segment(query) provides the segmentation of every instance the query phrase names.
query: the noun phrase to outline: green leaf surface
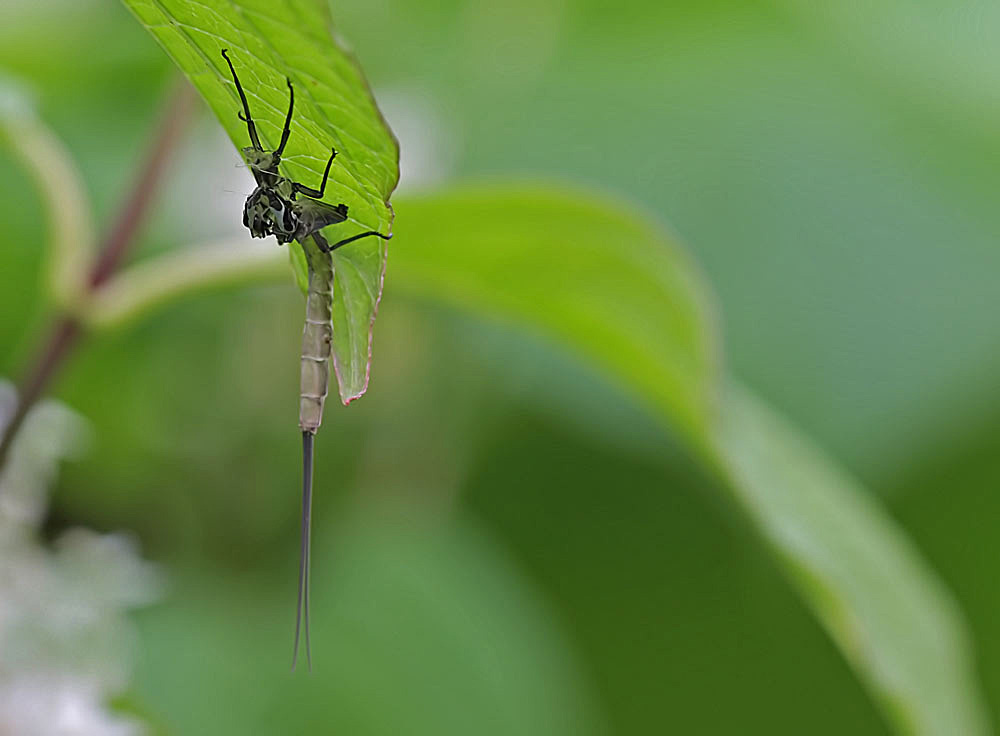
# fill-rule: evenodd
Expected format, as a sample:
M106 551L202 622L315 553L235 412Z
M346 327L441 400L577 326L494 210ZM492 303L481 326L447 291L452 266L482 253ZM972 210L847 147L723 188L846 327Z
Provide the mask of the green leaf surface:
M491 188L445 193L404 202L407 236L393 251L394 283L400 288L542 332L592 361L674 427L697 453L728 482L730 493L790 573L790 580L844 653L900 734L987 734L961 616L931 570L881 507L802 437L745 392L729 391L717 401L722 388L708 291L682 251L666 234L642 217L587 194L529 188Z
M342 402L346 404L364 394L368 387L372 355L374 322L383 288L388 248L386 242L378 238L369 238L351 244L332 253L334 264L334 301L332 307L332 319L334 326L332 346L333 363ZM365 244L362 248L353 248L359 244Z
M393 248L392 269L401 289L519 325L558 341L613 374L678 425L696 445L708 441L718 381L718 347L712 307L693 263L668 233L637 212L592 192L534 185L469 188L406 200L402 207L407 219L406 235Z
M868 492L758 398L734 385L730 390L719 434L720 462L727 468L733 495L750 516L787 571L793 583L876 698L899 734L990 734L973 673L969 642L953 599L926 566L917 549Z
M199 90L238 148L249 145L247 129L238 116L242 106L221 51L227 48L248 98L262 143L272 150L280 138L288 105L287 77L295 87L295 109L290 136L282 163L282 174L312 187L318 187L332 146L339 153L330 172L324 201L349 205L348 223L327 228L330 242L367 230L391 231L393 216L388 200L398 180L398 145L377 108L367 84L353 57L335 42L327 5L319 0L123 0ZM371 348L371 330L381 293L387 248L378 239L368 238L335 254L334 352L337 365L349 367L338 373L341 397L345 402L365 392Z

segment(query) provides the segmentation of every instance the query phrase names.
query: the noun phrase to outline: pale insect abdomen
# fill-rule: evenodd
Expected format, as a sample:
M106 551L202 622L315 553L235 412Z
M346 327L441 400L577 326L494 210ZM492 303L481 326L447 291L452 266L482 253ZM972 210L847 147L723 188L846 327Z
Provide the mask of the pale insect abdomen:
M315 435L321 423L324 405L329 390L331 353L333 332L332 325L332 307L334 276L331 255L320 251L315 242L310 239L302 245L310 266L309 283L306 304L306 316L302 342L300 388L300 429Z

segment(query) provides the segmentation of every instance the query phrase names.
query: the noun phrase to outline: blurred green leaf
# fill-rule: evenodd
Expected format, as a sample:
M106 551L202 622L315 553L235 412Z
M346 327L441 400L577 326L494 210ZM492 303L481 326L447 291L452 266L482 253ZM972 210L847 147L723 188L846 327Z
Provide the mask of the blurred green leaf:
M808 442L768 415L762 405L737 392L721 402L721 422L713 420L714 395L719 386L714 329L705 286L680 249L647 220L583 193L494 187L430 195L402 205L407 224L405 246L393 251L397 287L539 330L595 362L675 427L694 450L704 452L706 436L716 449L702 456L728 479L733 497L792 573L791 581L813 609L901 734L932 734L986 734L983 711L974 682L962 619L949 597L886 513L809 448Z
M90 298L78 314L79 318L92 328L112 328L134 321L160 306L168 304L187 294L233 285L287 278L287 269L280 251L265 244L249 243L241 238L228 241L199 244L173 250L124 269Z
M259 571L242 579L212 577L184 580L174 603L141 615L147 661L138 676L138 694L169 714L164 718L176 733L207 732L217 734L326 732L375 736L464 736L468 735L583 736L603 731L566 640L548 611L500 550L485 542L484 531L458 522L442 527L415 522L412 515L403 523L370 518L324 532L314 553L325 584L316 587L313 608L314 671L289 675L292 624L291 585L262 585ZM335 547L321 541L339 539Z
M388 200L398 180L398 146L377 108L355 59L335 43L327 5L319 0L204 0L123 0L200 91L238 148L249 144L245 124L237 117L242 107L221 50L229 49L264 145L273 148L281 133L288 104L287 77L297 92L289 142L282 161L283 173L295 180L317 187L333 146L339 153L329 178L326 200L348 204L354 230L390 231L393 217ZM362 394L367 386L373 320L380 299L386 252L385 244L377 239L368 239L335 254L334 350L341 396L345 402ZM338 230L333 241L354 233Z
M60 140L37 116L26 94L11 83L0 78L0 141L14 152L31 176L44 204L49 224L49 244L45 279L49 297L60 307L70 309L78 303L85 289L85 280L93 258L94 232L90 204L79 172L72 157Z
M798 590L868 686L900 734L987 734L989 730L973 673L969 642L954 600L924 564L917 549L870 495L797 431L746 390L732 386L719 434L721 462L729 471L730 488L785 567Z
M406 218L405 238L393 251L393 276L406 291L515 323L557 340L619 378L674 422L696 446L708 442L718 381L718 344L711 303L693 263L670 236L639 213L592 192L539 185L514 186L504 185L463 189L406 199L401 206Z

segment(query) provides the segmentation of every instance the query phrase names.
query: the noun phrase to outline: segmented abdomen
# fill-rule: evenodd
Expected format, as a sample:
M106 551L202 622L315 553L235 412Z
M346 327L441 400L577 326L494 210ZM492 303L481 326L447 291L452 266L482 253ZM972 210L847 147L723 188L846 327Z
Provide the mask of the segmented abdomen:
M312 238L308 238L306 243L302 243L310 268L305 323L302 342L300 392L300 427L303 431L315 434L321 424L324 404L329 389L332 336L332 306L334 278L331 255L321 252Z

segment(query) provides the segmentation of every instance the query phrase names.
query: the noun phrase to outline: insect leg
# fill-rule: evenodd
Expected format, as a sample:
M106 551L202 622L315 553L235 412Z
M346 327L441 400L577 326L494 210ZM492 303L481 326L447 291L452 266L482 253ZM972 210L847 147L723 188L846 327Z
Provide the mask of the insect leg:
M290 134L290 124L292 119L294 103L294 90L290 79L286 77L286 81L290 94L290 99L289 106L279 146L274 152L276 157L281 156Z
M310 234L319 250L324 253L330 253L330 247L328 242L322 234L318 230Z
M294 193L303 193L310 197L317 199L321 199L324 193L330 169L337 152L335 149L331 148L331 155L326 166L320 188L314 189L298 183L293 183L292 187Z
M222 54L229 66L240 98L243 106L243 114L239 115L240 119L247 123L248 130L252 145L259 151L263 151L249 108L246 96L236 73L233 65L227 53L228 49L223 49Z
M376 236L384 240L388 240L392 238L392 234L385 235L377 231L368 231L342 240L328 247L328 250L324 250L324 252L330 252L344 245L363 238L371 236Z

